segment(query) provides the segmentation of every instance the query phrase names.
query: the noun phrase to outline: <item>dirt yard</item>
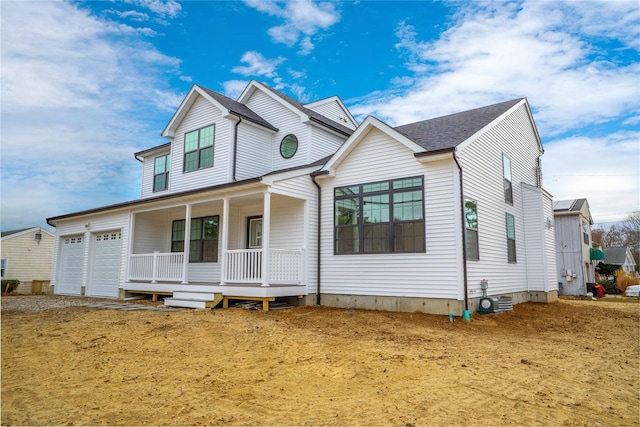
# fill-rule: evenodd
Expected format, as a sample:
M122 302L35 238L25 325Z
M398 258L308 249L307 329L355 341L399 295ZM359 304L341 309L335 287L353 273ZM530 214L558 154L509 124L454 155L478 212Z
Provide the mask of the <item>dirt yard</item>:
M6 299L27 297L2 297L2 425L393 425L397 426L432 425L543 425L620 426L639 425L640 388L639 379L640 304L594 301L562 301L552 304L522 304L502 315L472 315L471 322L439 316L308 307L266 312L235 309L156 311L127 311L77 307L56 308L32 314L9 309Z

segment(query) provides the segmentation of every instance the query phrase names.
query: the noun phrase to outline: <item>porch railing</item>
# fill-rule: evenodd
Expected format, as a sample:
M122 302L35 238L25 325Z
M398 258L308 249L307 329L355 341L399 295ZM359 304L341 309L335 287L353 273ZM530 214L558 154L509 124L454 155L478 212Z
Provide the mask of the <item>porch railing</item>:
M263 281L262 266L262 259L264 255L264 249L243 249L239 250L231 250L225 252L226 272L225 282L234 283L259 283ZM303 264L303 250L298 250L270 249L270 272L268 284L292 284L296 285L302 283Z
M129 280L142 280L155 282L158 281L182 281L183 272L184 254L180 252L166 253L155 252L151 254L133 254L129 256Z

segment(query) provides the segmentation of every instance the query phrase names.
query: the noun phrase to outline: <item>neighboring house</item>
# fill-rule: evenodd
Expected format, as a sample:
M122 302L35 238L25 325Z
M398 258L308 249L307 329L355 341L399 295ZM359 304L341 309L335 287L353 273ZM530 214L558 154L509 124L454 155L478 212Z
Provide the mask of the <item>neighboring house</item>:
M465 308L474 309L481 294L481 280L489 280L489 295L511 295L515 302L556 300L552 197L541 188L540 158L543 149L526 99L519 99L394 128L370 116L360 126L336 96L308 104L301 103L261 83L252 81L236 101L194 84L161 135L171 142L135 154L142 165L141 199L47 219L57 230L54 283L56 293L120 298L135 293L167 293L175 296L166 303L193 307L192 300L213 297L214 293L240 298L298 297L299 303L461 315Z
M556 250L557 278L560 285L560 293L564 295L585 295L587 291L587 283L595 282L595 267L597 260L602 259L599 250L592 248L591 229L593 222L587 199L579 199L554 201L554 215Z
M615 265L619 265L625 272L629 273L635 271L636 262L631 251L629 247L625 246L617 247L606 248L604 251L605 257L603 263L608 264Z
M2 279L18 279L21 283L15 292L23 294L31 294L33 281L48 282L51 277L55 238L53 234L39 227L1 232L0 263L0 273Z

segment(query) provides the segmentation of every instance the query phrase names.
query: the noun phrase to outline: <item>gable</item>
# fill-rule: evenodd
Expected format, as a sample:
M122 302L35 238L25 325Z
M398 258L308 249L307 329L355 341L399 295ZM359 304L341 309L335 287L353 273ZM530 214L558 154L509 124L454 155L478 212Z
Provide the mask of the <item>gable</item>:
M161 135L168 138L175 136L175 132L187 115L193 105L200 96L210 103L226 117L231 115L245 119L271 130L277 130L277 129L245 105L203 87L197 85L193 85L189 92L185 97L167 125Z
M307 108L317 112L332 120L342 124L351 129L355 129L358 124L344 104L342 102L339 97L335 96L304 105Z

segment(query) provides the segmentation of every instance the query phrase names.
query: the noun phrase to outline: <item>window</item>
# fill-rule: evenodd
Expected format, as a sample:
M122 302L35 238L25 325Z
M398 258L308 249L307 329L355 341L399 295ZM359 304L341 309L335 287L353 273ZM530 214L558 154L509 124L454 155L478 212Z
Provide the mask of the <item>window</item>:
M586 221L582 221L582 231L584 244L589 245L589 227Z
M219 215L200 218L192 218L191 222L189 262L217 262L218 258L218 235ZM172 235L171 252L184 252L185 220L174 220L172 226Z
M334 228L335 254L413 252L423 252L425 248L424 242L423 195L423 177L409 178L335 188Z
M214 140L215 126L211 125L200 129L186 133L184 137L184 172L188 172L213 166L214 148Z
M511 171L511 161L509 157L503 154L503 168L504 186L504 190L505 202L513 204L512 176Z
M170 160L170 156L168 153L167 155L156 157L154 160L154 167L153 190L155 192L162 191L168 189L169 174Z
M465 223L466 255L468 260L478 261L479 259L478 223L477 222L477 203L475 200L465 199Z
M280 147L280 153L283 158L288 159L294 156L297 150L298 146L298 141L296 135L290 134L284 137L281 142Z
M508 260L509 263L516 263L517 259L516 258L516 248L515 227L515 223L514 216L507 213L506 216L506 230L507 238Z
M0 262L0 278L2 279L6 279L7 265L7 259L1 259Z

